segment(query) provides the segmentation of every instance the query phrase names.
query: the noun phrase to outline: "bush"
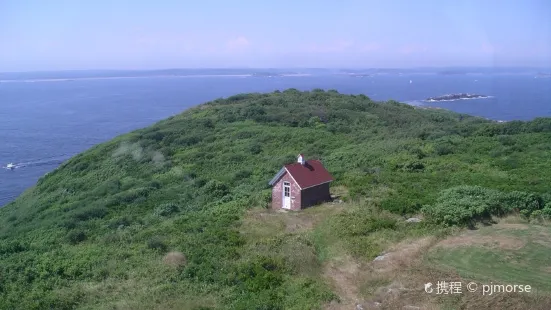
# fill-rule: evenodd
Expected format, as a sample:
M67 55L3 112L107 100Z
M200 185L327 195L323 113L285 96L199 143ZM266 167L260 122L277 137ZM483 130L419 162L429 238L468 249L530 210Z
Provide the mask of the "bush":
M204 185L203 190L205 194L213 199L219 199L221 198L229 193L228 187L223 183L219 181L215 180L210 180Z
M477 186L459 186L442 191L435 204L428 206L424 206L422 210L429 220L435 223L447 225L447 226L456 225L462 226L467 225L472 225L478 221L486 221L491 219L491 216L502 216L513 212L517 212L526 217L530 217L533 212L543 208L543 201L541 197L535 194L516 191L508 193L502 193L498 191L484 188ZM536 216L543 213L537 212Z
M179 212L180 211L180 207L176 204L171 202L167 203L162 204L154 210L154 215L156 216L160 216L164 217L172 215Z
M381 208L388 211L402 215L414 213L420 210L422 206L418 203L410 200L402 195L391 195L386 199L381 202Z
M400 164L396 165L396 169L400 170L404 172L421 172L425 169L425 165L423 163L415 161L416 162L408 162L404 164Z
M252 261L241 264L234 273L230 275L230 282L234 285L240 286L250 292L258 292L275 288L282 284L283 280L282 272L284 271L284 265L282 261L267 257L258 257Z
M454 153L453 146L450 144L437 144L434 149L436 154L440 156L442 156L452 154Z
M161 252L165 252L167 250L168 246L167 246L162 238L158 236L154 236L147 241L147 248Z
M517 191L515 191L502 195L500 201L505 212L513 212L511 211L519 212L525 216L529 217L532 212L538 210L542 209L544 207L544 203L541 197L535 194Z
M262 152L262 147L259 143L255 143L251 145L249 149L250 153L254 155L258 154Z
M386 229L395 229L397 222L394 218L377 215L360 211L355 212L349 212L340 214L336 216L333 226L339 235L344 237L349 236L366 236L373 232Z
M0 243L0 255L8 254L6 255L8 255L17 253L25 251L28 249L28 246L17 241L10 241L3 244Z
M97 218L102 218L108 214L108 210L104 207L92 207L87 209L78 211L77 212L73 214L73 218L79 221L86 221L90 219Z
M74 231L70 231L67 235L67 239L70 244L74 245L84 241L88 238L87 237L84 231L78 230L72 230Z
M251 176L252 175L252 171L249 169L238 170L234 175L233 178L234 181L241 181Z
M122 216L122 217L115 218L111 220L109 224L109 228L114 229L121 227L127 227L131 225L132 221L132 219L126 216Z
M499 192L487 189L477 186L459 186L442 191L434 205L424 206L422 210L428 220L438 224L443 224L447 226L460 225L460 226L471 225L477 221L483 221L491 219L491 214L500 214L502 210L499 199Z

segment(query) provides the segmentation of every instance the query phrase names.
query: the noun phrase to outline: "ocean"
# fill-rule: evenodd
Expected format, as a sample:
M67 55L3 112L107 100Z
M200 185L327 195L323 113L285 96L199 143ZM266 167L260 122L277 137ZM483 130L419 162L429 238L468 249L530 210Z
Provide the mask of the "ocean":
M246 92L268 92L290 88L309 91L315 88L334 89L345 94L364 94L375 100L395 100L415 105L428 105L502 121L519 120L530 120L537 117L551 117L551 78L535 78L534 74L452 74L448 75L423 73L419 74L385 74L362 77L332 74L303 76L256 77L243 75L223 76L206 75L181 77L169 76L152 76L95 78L56 79L49 77L37 79L7 79L0 76L0 167L12 162L18 167L14 170L0 169L0 206L7 204L36 182L42 176L69 158L97 144L133 130L147 126L198 104L218 98ZM490 98L431 103L423 102L425 98L452 93L474 93L490 96Z

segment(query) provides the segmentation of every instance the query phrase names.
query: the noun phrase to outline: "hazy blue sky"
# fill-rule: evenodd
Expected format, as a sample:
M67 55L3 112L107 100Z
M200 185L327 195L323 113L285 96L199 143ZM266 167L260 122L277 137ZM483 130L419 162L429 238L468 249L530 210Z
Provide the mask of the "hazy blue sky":
M368 0L279 0L275 1L263 0L127 0L0 0L0 71L12 71L70 69L141 69L185 67L409 67L432 66L551 66L551 0L457 0L453 1L393 0L372 1Z

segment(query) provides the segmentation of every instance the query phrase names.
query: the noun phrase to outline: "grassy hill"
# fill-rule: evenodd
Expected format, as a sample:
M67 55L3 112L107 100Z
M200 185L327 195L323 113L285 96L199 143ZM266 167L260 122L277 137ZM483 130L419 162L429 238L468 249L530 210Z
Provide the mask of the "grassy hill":
M346 272L361 274L376 256L414 238L432 245L444 236L456 233L458 227L473 227L513 213L523 221L544 224L551 215L551 119L501 123L442 110L421 109L392 101L377 103L362 95L350 96L331 91L300 92L294 89L266 94L242 94L209 102L146 128L113 139L72 158L38 181L37 185L0 210L0 309L312 309L343 306L356 297L366 301L377 297L377 288L392 284L396 276L356 278L352 289L342 290L350 282ZM276 213L266 210L270 199L269 179L286 163L294 161L297 153L320 159L336 179L331 190L346 202L326 205L296 213ZM427 304L456 306L469 301L453 299L446 301L422 300ZM538 256L528 268L544 268L543 251L532 245ZM463 271L458 276L470 277L464 259L449 262ZM410 215L424 215L424 222L410 225L403 220ZM546 304L548 298L518 301L533 306ZM446 275L448 268L423 269L432 275ZM450 256L436 249L427 260ZM465 259L484 255L479 251ZM543 285L542 294L551 288Z

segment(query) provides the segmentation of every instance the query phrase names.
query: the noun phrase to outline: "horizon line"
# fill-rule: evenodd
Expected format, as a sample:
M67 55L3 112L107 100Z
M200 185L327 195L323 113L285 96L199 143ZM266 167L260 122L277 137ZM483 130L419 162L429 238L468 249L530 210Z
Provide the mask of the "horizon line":
M441 69L517 69L515 70L522 69L551 69L551 67L523 66L430 66L408 67L350 67L346 66L340 67L260 67L248 67L245 66L241 67L170 67L151 69L80 69L50 70L34 70L12 71L0 71L0 74L13 73L42 73L65 72L149 72L175 70L262 70L270 69L273 70L400 70Z

